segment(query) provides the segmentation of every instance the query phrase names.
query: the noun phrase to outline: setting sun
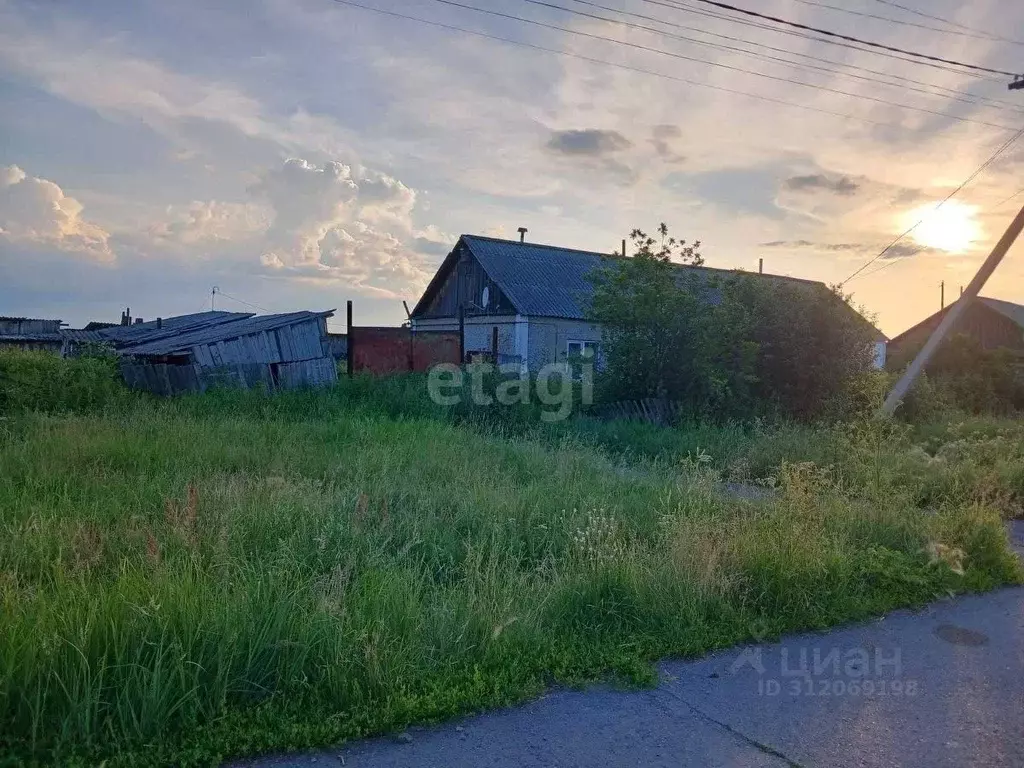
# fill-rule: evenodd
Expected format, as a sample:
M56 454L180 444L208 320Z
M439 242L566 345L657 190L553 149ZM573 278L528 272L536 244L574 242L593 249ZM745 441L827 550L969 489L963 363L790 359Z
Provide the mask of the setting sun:
M936 211L934 203L923 205L907 213L903 218L903 227L908 228L920 221L912 234L913 239L921 246L938 249L952 253L964 253L981 235L980 225L975 217L978 208L951 199Z

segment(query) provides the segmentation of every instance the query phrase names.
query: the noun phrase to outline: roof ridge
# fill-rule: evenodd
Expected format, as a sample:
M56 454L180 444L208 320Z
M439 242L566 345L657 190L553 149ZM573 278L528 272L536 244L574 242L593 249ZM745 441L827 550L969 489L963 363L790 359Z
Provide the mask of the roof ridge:
M595 251L575 248L571 248L543 243L528 241L523 241L492 237L483 235L463 234L460 238L468 238L512 245L533 247L538 248L543 248L584 254L592 256L599 256L613 258L618 255L614 253L606 253Z
M535 248L543 248L565 252L582 254L593 257L599 257L613 259L620 259L625 258L617 253L606 254L602 252L571 248L547 244L498 238L482 235L462 234L459 239L474 239L497 243ZM828 287L825 281L772 273L754 272L737 267L716 267L703 264L698 265L669 261L674 267L686 267L713 272L741 274L759 277L783 279Z

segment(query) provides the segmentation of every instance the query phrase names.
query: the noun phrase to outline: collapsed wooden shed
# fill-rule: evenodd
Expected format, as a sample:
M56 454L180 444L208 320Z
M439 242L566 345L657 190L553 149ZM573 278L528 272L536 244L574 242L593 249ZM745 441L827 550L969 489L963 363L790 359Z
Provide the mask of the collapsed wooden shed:
M216 386L279 389L329 385L337 380L336 362L327 344L326 321L334 312L301 312L262 316L246 315L197 327L175 322L176 318L159 321L162 327L186 327L182 331L151 335L143 342L118 347L117 352L123 358L122 369L127 386L165 395L187 392L201 392Z

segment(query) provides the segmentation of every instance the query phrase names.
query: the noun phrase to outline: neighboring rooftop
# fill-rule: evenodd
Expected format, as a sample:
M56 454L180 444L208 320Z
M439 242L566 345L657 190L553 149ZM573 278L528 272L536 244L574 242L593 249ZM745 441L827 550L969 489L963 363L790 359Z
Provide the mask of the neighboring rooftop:
M1002 300L986 297L978 297L978 301L1003 315L1024 329L1024 305L1017 304Z
M978 296L976 300L978 304L986 307L1004 316L1024 330L1024 305L1017 304L1003 300L982 296ZM922 326L937 318L945 315L955 304L949 304L944 308L920 321L893 338L891 342L899 342Z

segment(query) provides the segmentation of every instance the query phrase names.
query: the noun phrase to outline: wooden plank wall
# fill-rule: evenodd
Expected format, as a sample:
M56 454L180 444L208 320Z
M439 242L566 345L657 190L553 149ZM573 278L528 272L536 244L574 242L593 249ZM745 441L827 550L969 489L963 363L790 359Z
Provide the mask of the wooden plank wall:
M188 392L202 392L212 388L264 388L271 391L275 386L271 365L277 366L277 386L282 389L324 386L338 381L336 363L324 346L323 339L326 329L326 319L318 319L222 341L211 342L191 348L194 365L124 363L121 368L128 387L168 396Z

